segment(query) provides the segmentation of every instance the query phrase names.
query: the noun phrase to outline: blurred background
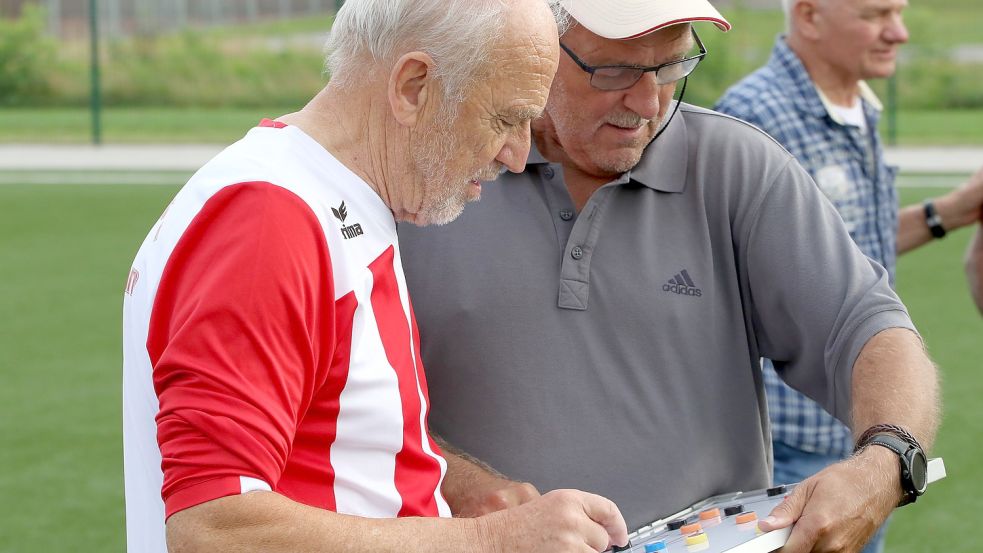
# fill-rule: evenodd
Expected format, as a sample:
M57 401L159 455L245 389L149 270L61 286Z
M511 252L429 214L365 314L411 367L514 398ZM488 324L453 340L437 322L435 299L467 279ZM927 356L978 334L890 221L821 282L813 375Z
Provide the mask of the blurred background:
M146 233L178 188L199 165L264 118L297 110L327 82L321 49L339 0L0 0L0 551L120 551L124 544L120 404L120 296L133 255ZM980 551L983 529L972 523L983 504L983 463L979 463L983 388L983 322L968 298L960 260L970 233L967 229L901 258L897 285L944 376L945 420L934 453L945 458L950 474L915 505L897 512L887 538L888 552ZM872 83L887 107L881 130L903 172L899 182L903 204L921 201L961 182L983 159L983 3L979 0L912 0L905 17L911 33L895 79ZM763 63L784 23L778 0L718 0L716 4L735 26L730 34L699 26L710 54L690 80L686 101L709 107L728 86Z

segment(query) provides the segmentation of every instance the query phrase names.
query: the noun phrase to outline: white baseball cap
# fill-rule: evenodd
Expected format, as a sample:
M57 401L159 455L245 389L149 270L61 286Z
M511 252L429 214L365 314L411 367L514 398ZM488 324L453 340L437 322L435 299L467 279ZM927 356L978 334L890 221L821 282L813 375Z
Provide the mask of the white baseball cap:
M595 34L609 39L629 39L636 38L672 25L700 21L708 21L714 23L723 31L727 31L732 27L711 4L708 0L560 0L561 5L579 23Z

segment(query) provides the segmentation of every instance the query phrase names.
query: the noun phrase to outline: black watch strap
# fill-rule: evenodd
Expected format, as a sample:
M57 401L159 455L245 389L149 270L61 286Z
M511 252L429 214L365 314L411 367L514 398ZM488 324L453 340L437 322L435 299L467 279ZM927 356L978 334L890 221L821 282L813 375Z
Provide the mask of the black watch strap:
M923 204L926 224L928 227L933 237L937 239L942 238L946 235L946 231L942 224L942 219L935 209L934 202L931 200L926 200Z
M920 494L914 488L912 481L910 458L907 454L910 448L916 447L897 437L889 434L876 434L870 438L866 445L878 445L891 450L898 455L899 459L901 474L901 484L903 495L897 506L900 507L915 502L917 498Z

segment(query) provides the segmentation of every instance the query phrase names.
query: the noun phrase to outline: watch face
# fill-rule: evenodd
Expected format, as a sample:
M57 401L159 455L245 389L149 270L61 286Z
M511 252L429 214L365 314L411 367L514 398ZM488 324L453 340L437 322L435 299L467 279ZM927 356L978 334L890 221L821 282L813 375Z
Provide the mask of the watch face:
M915 492L920 495L924 492L927 486L927 461L924 453L919 450L915 450L911 455L909 464L911 476L911 482Z

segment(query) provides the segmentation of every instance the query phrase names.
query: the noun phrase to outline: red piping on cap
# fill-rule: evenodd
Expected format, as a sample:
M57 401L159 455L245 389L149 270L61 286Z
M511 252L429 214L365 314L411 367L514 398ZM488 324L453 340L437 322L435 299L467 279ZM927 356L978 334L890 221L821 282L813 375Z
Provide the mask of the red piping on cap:
M731 29L731 25L726 21L722 19L710 18L682 18L684 19L673 20L628 37L622 38L618 40L629 40L643 36L669 26L688 22L709 21L719 26L723 26L725 30L729 31Z

